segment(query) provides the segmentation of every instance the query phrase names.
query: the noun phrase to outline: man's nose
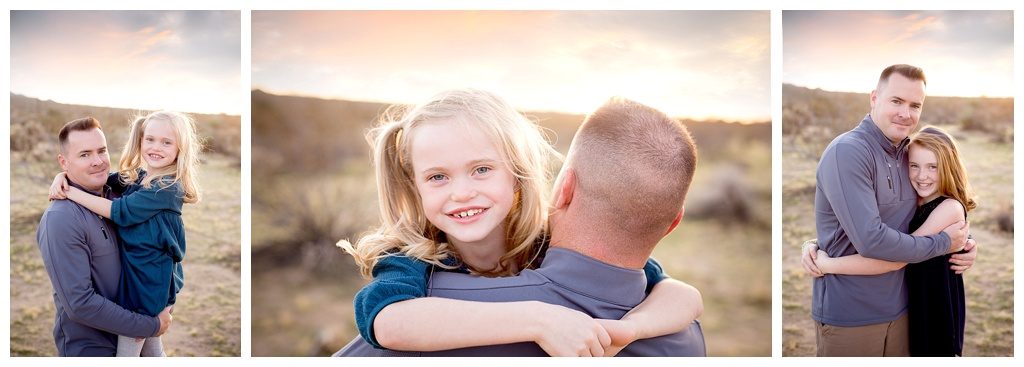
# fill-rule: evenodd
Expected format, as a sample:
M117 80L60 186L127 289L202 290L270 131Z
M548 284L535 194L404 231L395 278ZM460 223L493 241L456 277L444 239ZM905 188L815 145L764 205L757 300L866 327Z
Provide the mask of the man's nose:
M898 116L901 118L909 118L910 114L910 110L908 105L907 104L903 104L898 110Z

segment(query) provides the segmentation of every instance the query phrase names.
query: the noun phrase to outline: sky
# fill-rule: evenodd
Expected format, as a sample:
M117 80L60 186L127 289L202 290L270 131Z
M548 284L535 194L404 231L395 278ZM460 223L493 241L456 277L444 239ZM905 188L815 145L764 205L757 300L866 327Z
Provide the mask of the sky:
M783 82L806 87L837 91L868 93L875 88L880 72L889 65L903 63L921 67L926 73L928 95L974 97L1013 97L1013 13L1009 11L783 11Z
M41 99L48 99L63 103L147 110L167 109L187 112L240 114L246 94L241 93L241 28L239 11L11 11L11 92Z
M770 120L770 28L768 11L335 11L300 12L254 11L252 17L252 87L272 93L391 103L415 103L445 89L471 87L496 92L521 110L587 113L614 95L629 98L662 110L673 116L701 119L711 118L746 122Z

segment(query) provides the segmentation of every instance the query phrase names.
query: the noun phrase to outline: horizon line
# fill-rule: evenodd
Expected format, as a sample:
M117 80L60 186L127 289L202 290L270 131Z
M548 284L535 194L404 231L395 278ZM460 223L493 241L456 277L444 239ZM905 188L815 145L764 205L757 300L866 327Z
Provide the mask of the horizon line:
M69 105L92 107L115 109L119 109L141 111L158 111L162 109L152 109L106 105L101 105L87 104L63 101L43 97L33 96L26 94L18 93L14 91L9 91L10 94L42 101L48 101L60 104ZM188 111L175 111L185 113L203 115L215 115L236 116L241 118L241 113L230 113L222 111L218 112Z
M826 91L826 92L841 93L870 94L871 92L837 90L827 89L819 87L813 87L787 82L783 82L782 84L801 88ZM999 99L1014 99L1014 96L987 96L983 95L979 96L971 96L949 95L936 95L926 94L926 97L958 98L976 98Z
M348 99L341 97L333 97L311 94L307 94L300 92L286 92L274 91L253 85L250 92L258 91L267 94L279 96L317 99L335 101L342 101L368 103L373 103L389 105L412 105L412 103L404 103L383 101L365 100ZM747 120L734 118L730 119L719 117L711 117L702 119L693 117L670 116L675 119L703 122L715 122L745 124L771 124L771 118L769 117ZM586 116L590 113L554 110L530 110L515 108L522 113L545 113Z

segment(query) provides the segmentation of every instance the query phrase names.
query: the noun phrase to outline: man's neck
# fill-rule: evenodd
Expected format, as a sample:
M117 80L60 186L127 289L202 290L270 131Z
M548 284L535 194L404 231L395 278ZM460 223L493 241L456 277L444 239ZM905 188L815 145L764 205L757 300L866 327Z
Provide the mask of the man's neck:
M639 243L625 243L629 241L636 241L640 239L620 239L616 236L610 236L590 230L585 228L597 228L592 224L578 224L560 221L559 225L552 225L550 247L555 248L562 248L577 252L607 264L624 268L637 269L643 268L649 255L635 254L627 254L623 247L640 248ZM560 218L564 221L569 218Z
M83 185L77 183L68 178L69 185L73 186L97 196L103 196L104 190L104 185L97 188L89 188Z

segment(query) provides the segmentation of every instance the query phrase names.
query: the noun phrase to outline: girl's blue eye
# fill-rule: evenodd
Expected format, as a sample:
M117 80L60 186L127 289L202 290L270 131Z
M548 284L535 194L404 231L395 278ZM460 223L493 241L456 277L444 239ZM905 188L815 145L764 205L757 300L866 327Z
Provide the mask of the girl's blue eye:
M431 176L430 176L426 179L429 181L439 181L444 179L445 177L444 175L440 174L436 174Z
M484 174L492 170L492 168L484 166L485 167L479 167L474 171L479 174Z

